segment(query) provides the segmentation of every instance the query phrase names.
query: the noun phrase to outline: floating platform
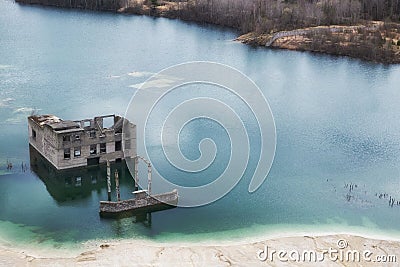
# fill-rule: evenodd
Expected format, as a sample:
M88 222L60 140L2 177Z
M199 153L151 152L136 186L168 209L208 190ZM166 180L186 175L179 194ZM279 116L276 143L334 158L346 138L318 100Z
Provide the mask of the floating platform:
M147 190L134 191L135 198L131 199L114 202L112 201L100 201L100 216L107 217L117 217L122 216L127 214L144 213L158 211L177 207L178 199L178 192L177 190L152 196L147 195Z

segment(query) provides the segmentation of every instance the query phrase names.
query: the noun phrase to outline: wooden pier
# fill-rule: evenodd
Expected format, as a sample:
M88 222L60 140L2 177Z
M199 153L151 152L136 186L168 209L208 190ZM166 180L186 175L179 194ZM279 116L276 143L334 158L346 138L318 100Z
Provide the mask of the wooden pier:
M111 201L111 190L110 165L108 161L107 166L108 201L100 201L100 211L99 209L100 216L107 217L116 217L139 213L147 213L176 207L178 203L178 192L176 189L172 191L155 195L151 195L151 182L152 178L151 171L151 163L142 157L138 156L135 159L135 171L134 175L135 191L133 192L134 198L125 200L120 200L119 176L116 170L115 175L117 201ZM148 168L148 186L147 190L139 190L138 165L139 159L145 162Z

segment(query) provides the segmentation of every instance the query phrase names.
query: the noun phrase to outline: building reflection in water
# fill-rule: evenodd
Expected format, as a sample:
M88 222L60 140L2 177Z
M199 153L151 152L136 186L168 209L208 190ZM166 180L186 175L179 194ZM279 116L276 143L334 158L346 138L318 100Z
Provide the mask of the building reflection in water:
M98 195L98 200L107 200L106 164L95 166L65 170L58 170L52 166L49 162L32 147L30 145L30 165L31 169L36 175L45 185L48 192L59 206L66 206L87 200L91 201L93 191ZM120 162L111 164L112 174L117 169L120 175L121 195L124 198L132 198L131 192L134 191L134 181L129 171L124 162ZM132 217L134 223L141 223L147 227L151 227L151 213L127 213L119 217ZM115 182L112 178L112 187L115 191ZM95 206L97 207L93 212L98 212L98 202Z

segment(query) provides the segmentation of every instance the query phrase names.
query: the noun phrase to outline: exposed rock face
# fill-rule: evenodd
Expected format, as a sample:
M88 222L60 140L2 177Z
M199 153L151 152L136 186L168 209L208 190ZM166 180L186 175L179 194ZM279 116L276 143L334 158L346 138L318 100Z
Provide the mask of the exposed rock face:
M337 25L331 26L323 26L313 27L288 31L282 31L271 34L266 34L253 32L240 36L237 40L244 43L256 46L265 46L275 48L322 53L341 56L347 56L364 60L390 64L400 64L400 37L399 24L383 24L383 22L371 22L370 25L341 26Z

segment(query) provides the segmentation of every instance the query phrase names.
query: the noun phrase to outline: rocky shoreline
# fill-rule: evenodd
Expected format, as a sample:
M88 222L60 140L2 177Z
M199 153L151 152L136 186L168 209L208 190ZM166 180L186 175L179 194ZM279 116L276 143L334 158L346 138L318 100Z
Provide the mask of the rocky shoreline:
M264 46L272 48L314 52L339 56L346 56L379 63L390 64L400 64L400 38L398 28L393 25L389 28L385 27L384 22L369 22L369 26L362 25L350 26L341 26L339 25L314 27L289 31L282 31L271 34L261 34L253 32L239 36L236 41L255 46Z
M236 40L249 45L300 51L306 51L341 56L346 56L363 60L386 64L400 64L400 23L385 23L381 21L364 21L359 25L342 25L320 26L304 28L287 31L277 31L270 33L266 33L253 31L240 36ZM203 21L193 16L189 17L180 11L185 7L180 6L180 2L165 1L160 5L155 5L142 3L134 6L127 6L123 0L84 0L14 0L18 3L25 4L32 4L68 8L73 8L113 12L127 14L145 15L157 17L162 17L192 21L200 23L212 23L216 25L227 26L213 21Z

